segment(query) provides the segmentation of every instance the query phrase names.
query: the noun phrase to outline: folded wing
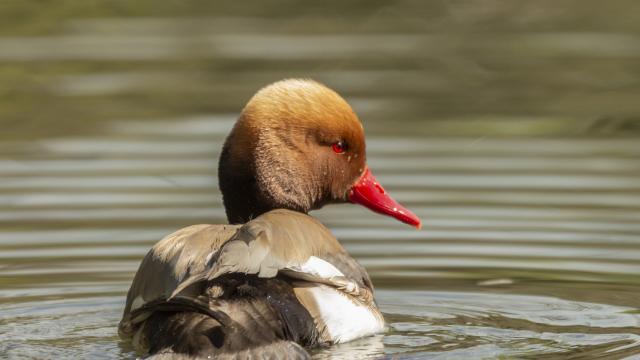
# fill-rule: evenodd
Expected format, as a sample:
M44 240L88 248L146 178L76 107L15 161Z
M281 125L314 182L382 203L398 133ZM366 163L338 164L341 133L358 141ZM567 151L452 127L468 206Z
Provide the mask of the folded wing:
M142 324L154 313L172 311L194 311L214 317L222 323L240 323L245 315L234 318L235 314L242 314L244 306L241 301L217 299L217 288L228 289L224 279L245 275L253 275L259 279L280 278L291 284L291 296L300 283L328 286L361 301L368 303L372 301L372 287L366 271L350 256L326 227L308 215L286 210L273 210L241 226L229 225L197 225L180 230L157 243L142 262L128 295L124 316L119 328L121 335L128 337L135 337ZM251 318L268 318L263 309L262 314ZM255 304L247 307L248 311L254 311ZM295 329L287 329L284 333L295 332ZM234 314L224 313L234 308ZM317 317L311 313L312 319ZM230 321L225 320L230 315Z

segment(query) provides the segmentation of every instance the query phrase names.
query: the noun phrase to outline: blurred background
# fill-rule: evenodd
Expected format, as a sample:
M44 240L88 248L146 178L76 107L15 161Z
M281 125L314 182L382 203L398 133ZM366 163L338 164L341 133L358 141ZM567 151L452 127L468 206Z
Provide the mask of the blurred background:
M118 340L116 329L130 282L141 258L162 236L189 224L226 222L216 179L217 159L222 141L249 97L267 83L290 77L314 78L339 91L352 105L366 126L369 164L391 193L425 220L421 232L354 206L331 206L315 213L371 273L390 329L386 334L314 352L317 359L404 358L640 358L640 9L636 1L411 1L243 2L187 1L5 0L0 3L0 358L136 358L129 345Z

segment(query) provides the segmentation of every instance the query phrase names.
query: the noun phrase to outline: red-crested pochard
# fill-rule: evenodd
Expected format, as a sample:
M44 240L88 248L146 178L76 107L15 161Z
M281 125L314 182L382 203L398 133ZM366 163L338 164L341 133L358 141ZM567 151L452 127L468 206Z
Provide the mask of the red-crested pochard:
M249 101L224 144L219 163L219 181L229 225L195 225L177 231L157 243L144 258L130 288L119 330L121 338L131 339L135 348L156 358L308 358L305 348L344 342L383 331L384 320L374 301L372 284L366 270L353 259L326 227L307 213L328 204L350 202L359 204L419 228L420 220L388 195L367 168L363 127L350 106L334 91L314 81L292 79L274 83L262 89Z

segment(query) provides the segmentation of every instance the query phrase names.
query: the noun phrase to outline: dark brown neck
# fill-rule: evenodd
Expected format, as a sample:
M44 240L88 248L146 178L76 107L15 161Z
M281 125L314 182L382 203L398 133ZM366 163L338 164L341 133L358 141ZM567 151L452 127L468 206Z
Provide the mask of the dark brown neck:
M223 196L223 202L228 220L230 224L240 224L245 223L252 219L269 210L259 205L258 199L256 198L257 188L255 177L251 175L252 171L242 164L234 164L230 159L229 148L225 145L220 157L218 174L220 190Z
M240 163L232 161L228 146L225 145L220 157L218 174L220 190L223 196L223 202L228 220L230 224L242 224L247 222L266 212L276 209L283 208L306 213L309 209L299 208L291 204L286 205L277 201L262 187L257 182L256 172L249 163Z

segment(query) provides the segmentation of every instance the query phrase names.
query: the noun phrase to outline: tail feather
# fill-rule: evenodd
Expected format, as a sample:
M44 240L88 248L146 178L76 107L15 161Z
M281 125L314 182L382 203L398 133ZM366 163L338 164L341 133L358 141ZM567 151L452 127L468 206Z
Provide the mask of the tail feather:
M221 288L216 298L210 298L205 295L196 298L178 297L169 302L162 302L141 308L139 328L134 337L134 346L140 351L144 351L158 359L218 358L223 359L306 359L310 357L302 346L314 346L318 344L319 336L315 323L309 312L298 300L290 284L280 279L262 279L244 276L240 278L230 275L215 284Z
M301 346L294 342L288 341L280 341L244 350L234 353L217 353L214 358L218 360L253 360L257 359L274 360L307 360L311 358L308 352ZM165 349L144 359L151 360L206 360L213 358L209 355L202 354L193 356L188 354L174 352L169 349Z
M205 314L193 312L182 312L168 313L159 312L152 315L147 321L145 325L146 338L151 346L148 353L152 354L148 359L158 360L197 359L233 359L237 360L250 359L286 359L297 360L310 359L309 355L303 347L292 341L283 340L276 334L261 330L259 324L256 329L233 329L224 326L217 320Z

